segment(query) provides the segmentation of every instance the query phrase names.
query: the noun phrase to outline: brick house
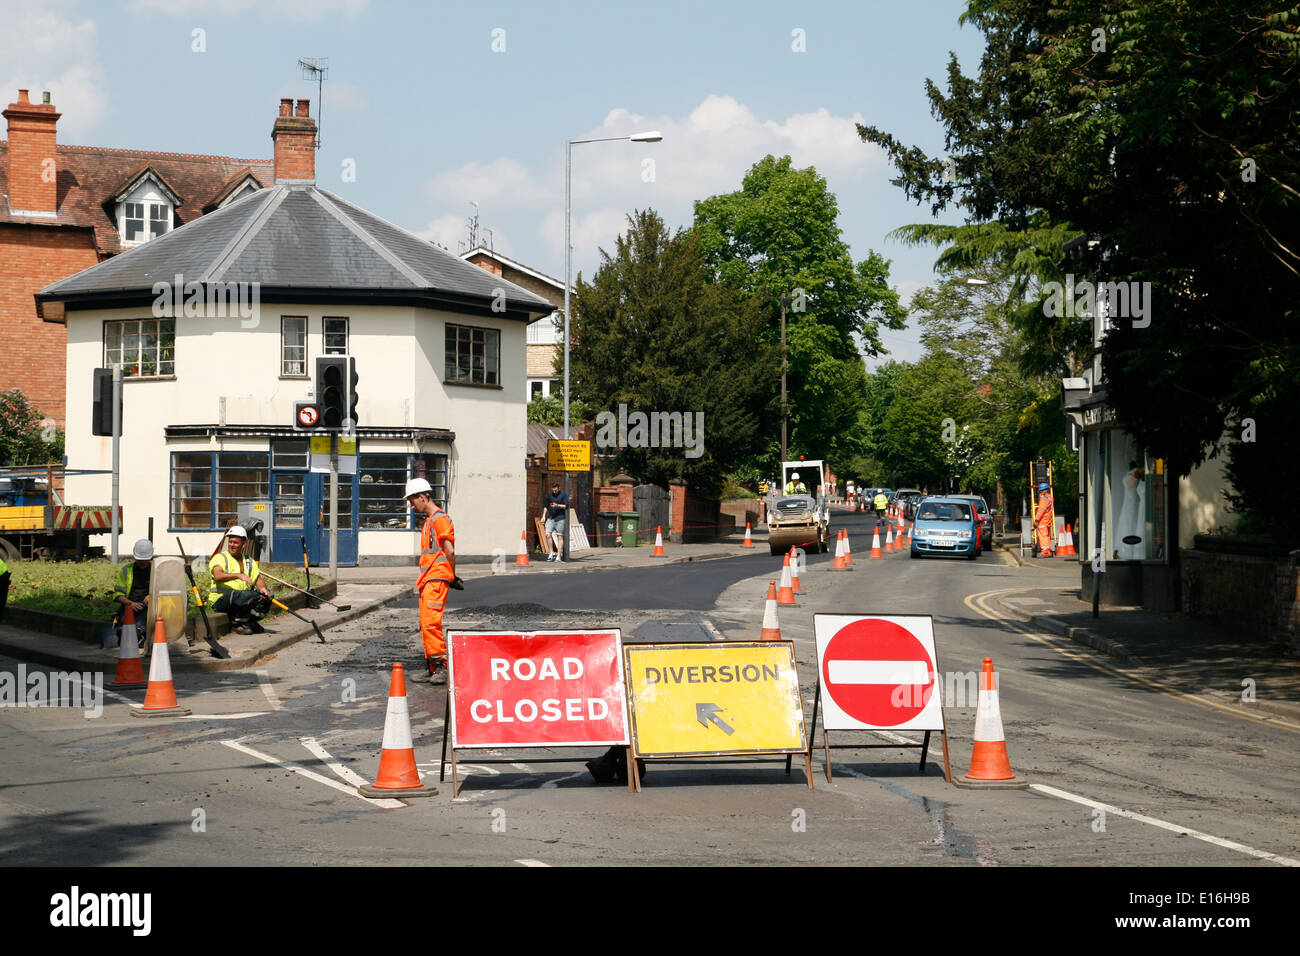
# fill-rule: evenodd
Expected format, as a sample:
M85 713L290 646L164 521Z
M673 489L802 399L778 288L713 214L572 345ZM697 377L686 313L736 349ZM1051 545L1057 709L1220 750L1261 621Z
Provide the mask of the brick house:
M291 100L284 100L272 135L277 141L275 159L240 159L231 157L65 145L57 143L57 123L61 115L45 92L40 103L31 103L28 90L18 90L18 99L4 110L8 139L0 143L0 335L0 393L17 386L47 416L65 428L66 327L56 309L41 318L33 294L46 286L168 232L273 183L277 162L285 174L301 168L301 143L282 141L281 131L302 123L308 112L308 101L300 100L293 115ZM85 418L73 426L88 426L90 408L75 410Z

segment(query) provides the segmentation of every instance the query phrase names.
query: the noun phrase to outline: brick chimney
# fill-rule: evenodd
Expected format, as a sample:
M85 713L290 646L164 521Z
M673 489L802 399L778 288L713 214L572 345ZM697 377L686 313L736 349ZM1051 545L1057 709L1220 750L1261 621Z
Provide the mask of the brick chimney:
M309 99L298 99L295 111L293 98L281 98L279 112L271 134L274 145L274 176L276 182L289 181L315 181L316 124L309 114Z
M60 115L49 102L49 94L45 92L42 105L29 102L29 90L19 89L17 102L11 104L2 112L8 124L8 200L10 211L50 215L57 214L57 176L56 127Z

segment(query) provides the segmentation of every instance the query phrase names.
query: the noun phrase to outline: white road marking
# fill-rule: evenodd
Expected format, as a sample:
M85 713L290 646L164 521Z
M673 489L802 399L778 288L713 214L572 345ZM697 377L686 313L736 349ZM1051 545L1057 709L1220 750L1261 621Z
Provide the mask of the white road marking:
M1190 836L1208 843L1287 866L1300 867L1300 861L1266 851L1258 850L1242 844L1203 833L1189 828L1123 809L1048 786L1039 784L1030 784L1029 789L1077 803L1112 814L1152 825L1182 835Z
M526 867L540 867L549 868L550 865L534 859L519 859L514 861L519 864Z
M354 787L350 787L322 775L279 759L271 755L262 753L244 745L238 740L219 742L226 746L262 761L273 764L302 775L317 782L359 799L370 805L396 807L406 806L400 800L373 800L360 794Z
M108 688L104 688L103 693L107 696L111 697L123 703L133 706L140 706L138 702Z
M246 712L241 713L218 715L186 715L179 719L205 720L226 720L243 719L267 715L271 712Z
M266 669L260 669L256 672L259 679L259 685L264 695L272 707L274 711L282 711L283 707L272 685L272 680L269 673Z
M553 789L557 788L559 783L580 778L584 778L588 775L586 771L581 771L572 774L566 775L556 779L548 780L542 783L539 789Z
M319 759L344 781L354 786L360 786L365 785L369 782L350 768L340 762L330 754L314 738L301 738L300 741L307 750ZM371 801L378 806L392 808L406 806L402 801L394 799L375 799Z
M871 685L928 684L931 680L928 662L913 660L833 660L828 661L828 681L834 684Z

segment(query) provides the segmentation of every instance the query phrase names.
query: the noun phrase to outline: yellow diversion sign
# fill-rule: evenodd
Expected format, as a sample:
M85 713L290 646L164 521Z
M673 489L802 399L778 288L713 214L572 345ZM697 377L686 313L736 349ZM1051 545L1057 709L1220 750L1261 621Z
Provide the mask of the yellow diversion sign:
M792 642L727 643L625 645L623 649L632 717L632 745L636 755L653 757L801 753L807 749L802 705Z
M587 441L550 439L547 444L547 471L572 472L586 472L591 470L591 443Z

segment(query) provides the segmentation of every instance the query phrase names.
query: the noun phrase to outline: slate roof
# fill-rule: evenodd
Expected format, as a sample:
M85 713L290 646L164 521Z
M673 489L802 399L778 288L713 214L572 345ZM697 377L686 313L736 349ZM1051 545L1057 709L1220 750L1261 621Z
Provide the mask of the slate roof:
M250 172L264 187L274 182L272 159L243 159L220 156L144 151L59 144L57 149L57 218L33 218L11 216L6 205L0 201L0 223L20 223L33 226L79 227L92 229L101 256L115 255L124 249L114 218L116 211L111 200L147 166L152 168L182 200L174 212L177 226L200 218L204 209L218 197L234 178ZM0 141L0 193L8 194L8 141Z
M527 320L553 312L551 303L446 251L313 184L282 183L247 196L139 246L46 287L37 296L38 301L62 301L86 306L122 299L129 294L151 294L154 282L172 282L179 273L185 282L258 282L262 298L288 299L295 293L300 300L351 293L351 301L385 298L432 305L442 303L478 311L491 307L502 290L506 316Z

